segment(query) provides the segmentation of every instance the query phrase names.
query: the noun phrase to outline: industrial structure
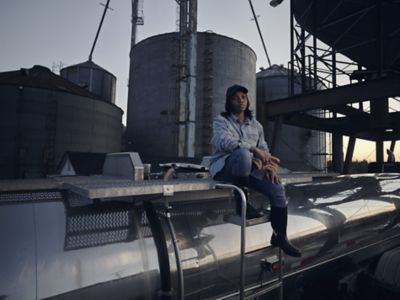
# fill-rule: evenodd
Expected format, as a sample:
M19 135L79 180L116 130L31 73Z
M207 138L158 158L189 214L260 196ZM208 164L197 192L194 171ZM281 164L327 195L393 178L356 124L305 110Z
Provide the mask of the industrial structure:
M111 152L120 151L121 147L122 123L122 110L111 102L105 100L83 88L53 73L47 68L40 66L35 66L32 68L0 73L0 126L2 133L0 138L2 147L0 151L0 178L35 178L54 173L65 151L92 152Z
M180 135L181 126L186 126L185 133L191 132L189 141L194 148L194 157L200 158L211 153L212 119L224 110L226 87L238 82L249 88L250 107L255 111L256 107L255 95L256 81L255 69L256 57L254 51L242 42L210 32L197 32L196 37L196 71L193 75L182 78L181 71L179 46L180 40L180 33L169 33L151 37L142 41L134 46L131 51L131 67L127 119L127 132L126 136L128 150L140 152L145 161L158 160L169 160L181 157L192 157L181 146L187 144L185 136ZM195 91L191 92L196 96L196 100L180 93L190 76L196 79ZM180 119L181 113L187 114L189 110L192 116L188 119ZM191 99L190 110L186 102Z
M281 165L291 170L302 171L325 171L326 167L326 134L323 132L284 124L280 130L280 136L273 140L274 134L274 122L271 122L264 118L264 103L278 99L284 98L288 96L288 84L290 77L290 70L282 66L273 65L269 68L260 70L257 74L257 116L264 128L265 137L270 147L274 149L274 155L278 156L281 160ZM299 95L302 91L302 83L300 80L295 80L294 93ZM325 113L322 109L321 110L308 111L307 114L318 117ZM320 90L324 88L321 82L316 88ZM300 75L296 74L299 79ZM276 139L280 139L278 143Z
M352 160L356 139L365 139L376 142L376 161L382 165L384 156L383 141L391 141L391 150L394 150L396 140L400 138L399 112L395 112L396 97L400 96L400 57L399 53L400 39L398 17L400 7L397 1L387 0L372 0L364 1L292 0L290 5L291 13L291 60L289 64L291 78L289 85L289 97L266 103L264 116L276 120L276 132L278 138L280 125L283 123L332 133L332 159L334 171L347 173ZM311 87L303 84L303 93L295 96L296 72L301 74L300 81L305 83L308 78L313 78ZM313 109L324 109L328 112L322 117L310 116L303 112ZM350 136L345 159L343 159L343 135ZM315 86L322 81L329 89L317 92ZM272 1L275 6L283 1ZM344 59L337 59L340 54Z
M91 49L89 56L87 61L61 69L60 75L64 78L88 90L104 101L115 104L116 80L115 76L103 68L93 62L92 58L101 29L108 9L112 9L109 6L110 0L105 3L103 12Z

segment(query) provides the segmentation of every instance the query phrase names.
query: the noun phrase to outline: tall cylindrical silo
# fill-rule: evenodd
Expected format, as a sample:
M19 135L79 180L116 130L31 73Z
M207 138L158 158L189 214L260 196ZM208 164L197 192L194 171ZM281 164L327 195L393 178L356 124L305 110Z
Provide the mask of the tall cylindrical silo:
M321 132L283 124L275 153L281 160L283 166L293 170L325 170L326 164L325 133ZM267 69L264 69L257 73L257 101L258 105L264 102L280 99L287 98L289 94L289 85L290 71L282 66L274 65ZM265 129L265 133L267 141L271 141L274 123L264 120L261 115L259 118ZM296 75L299 80L295 80L294 87L294 93L299 94L302 90L300 76ZM314 110L307 113L321 117L324 111Z
M0 149L0 179L11 178L41 177L54 172L65 151L88 152L116 152L121 150L122 120L122 110L113 104L103 101L93 94L53 73L47 68L38 66L32 68L0 73L0 138L2 147Z
M62 77L88 90L102 99L103 100L115 104L116 82L116 78L113 74L91 61L87 61L82 63L74 65L61 69L60 74Z
M140 42L133 47L131 53L131 72L129 84L128 110L127 117L127 148L136 151L146 159L173 159L178 157L178 113L179 97L178 93L179 55L178 47L179 43L179 33L169 33L151 37ZM248 87L251 108L255 111L255 95L256 81L255 72L256 56L253 50L243 43L228 37L208 32L197 32L197 42L196 103L195 134L195 159L211 154L212 119L224 110L226 88L236 83Z

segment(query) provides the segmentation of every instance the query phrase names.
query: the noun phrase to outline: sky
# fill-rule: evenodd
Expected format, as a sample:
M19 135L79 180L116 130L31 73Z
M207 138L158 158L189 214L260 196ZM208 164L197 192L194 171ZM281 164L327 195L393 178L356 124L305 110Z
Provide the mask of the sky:
M56 70L58 65L67 66L87 61L104 8L101 4L107 0L0 0L0 72L29 68L35 65L41 65ZM126 112L128 91L130 38L131 32L131 0L110 0L111 9L107 12L100 35L93 54L93 61L115 75L117 79L117 87L116 104ZM253 49L257 55L257 70L261 67L268 67L267 62L251 11L248 0L198 0L198 31L208 30L240 40ZM268 0L252 0L264 38L272 64L282 64L286 66L289 59L289 1L285 1L276 8L271 7ZM143 0L144 25L138 27L137 42L154 35L177 30L177 5L175 0ZM355 159L374 160L375 152L372 143L357 141ZM397 146L396 156L400 156L399 150Z

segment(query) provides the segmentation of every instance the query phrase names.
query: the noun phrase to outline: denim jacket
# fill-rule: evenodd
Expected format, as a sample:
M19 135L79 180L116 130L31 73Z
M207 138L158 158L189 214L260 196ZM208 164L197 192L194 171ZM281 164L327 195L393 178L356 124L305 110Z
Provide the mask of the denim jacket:
M263 126L254 118L247 118L242 124L235 115L231 114L226 117L219 115L214 119L213 126L213 136L211 141L213 149L213 154L210 163L210 172L213 177L225 166L225 161L234 150L238 148L244 148L249 149L253 146L264 150L269 153L269 149L264 137Z

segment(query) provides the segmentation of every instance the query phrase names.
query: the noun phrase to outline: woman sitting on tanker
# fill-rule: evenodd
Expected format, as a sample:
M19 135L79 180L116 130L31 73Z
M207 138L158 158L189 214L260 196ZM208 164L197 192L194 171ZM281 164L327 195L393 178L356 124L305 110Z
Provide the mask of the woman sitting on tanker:
M249 108L250 104L247 95L248 91L245 87L235 84L227 89L226 94L225 111L215 118L213 124L213 135L212 139L213 153L210 164L210 172L215 180L231 182L241 188L248 187L267 196L270 200L271 208L270 222L274 232L271 238L271 245L280 247L286 254L296 257L301 257L301 252L287 240L287 202L283 185L276 173L276 162L280 161L271 155L267 144L264 138L263 127L253 116ZM259 213L249 206L248 215L257 216Z

